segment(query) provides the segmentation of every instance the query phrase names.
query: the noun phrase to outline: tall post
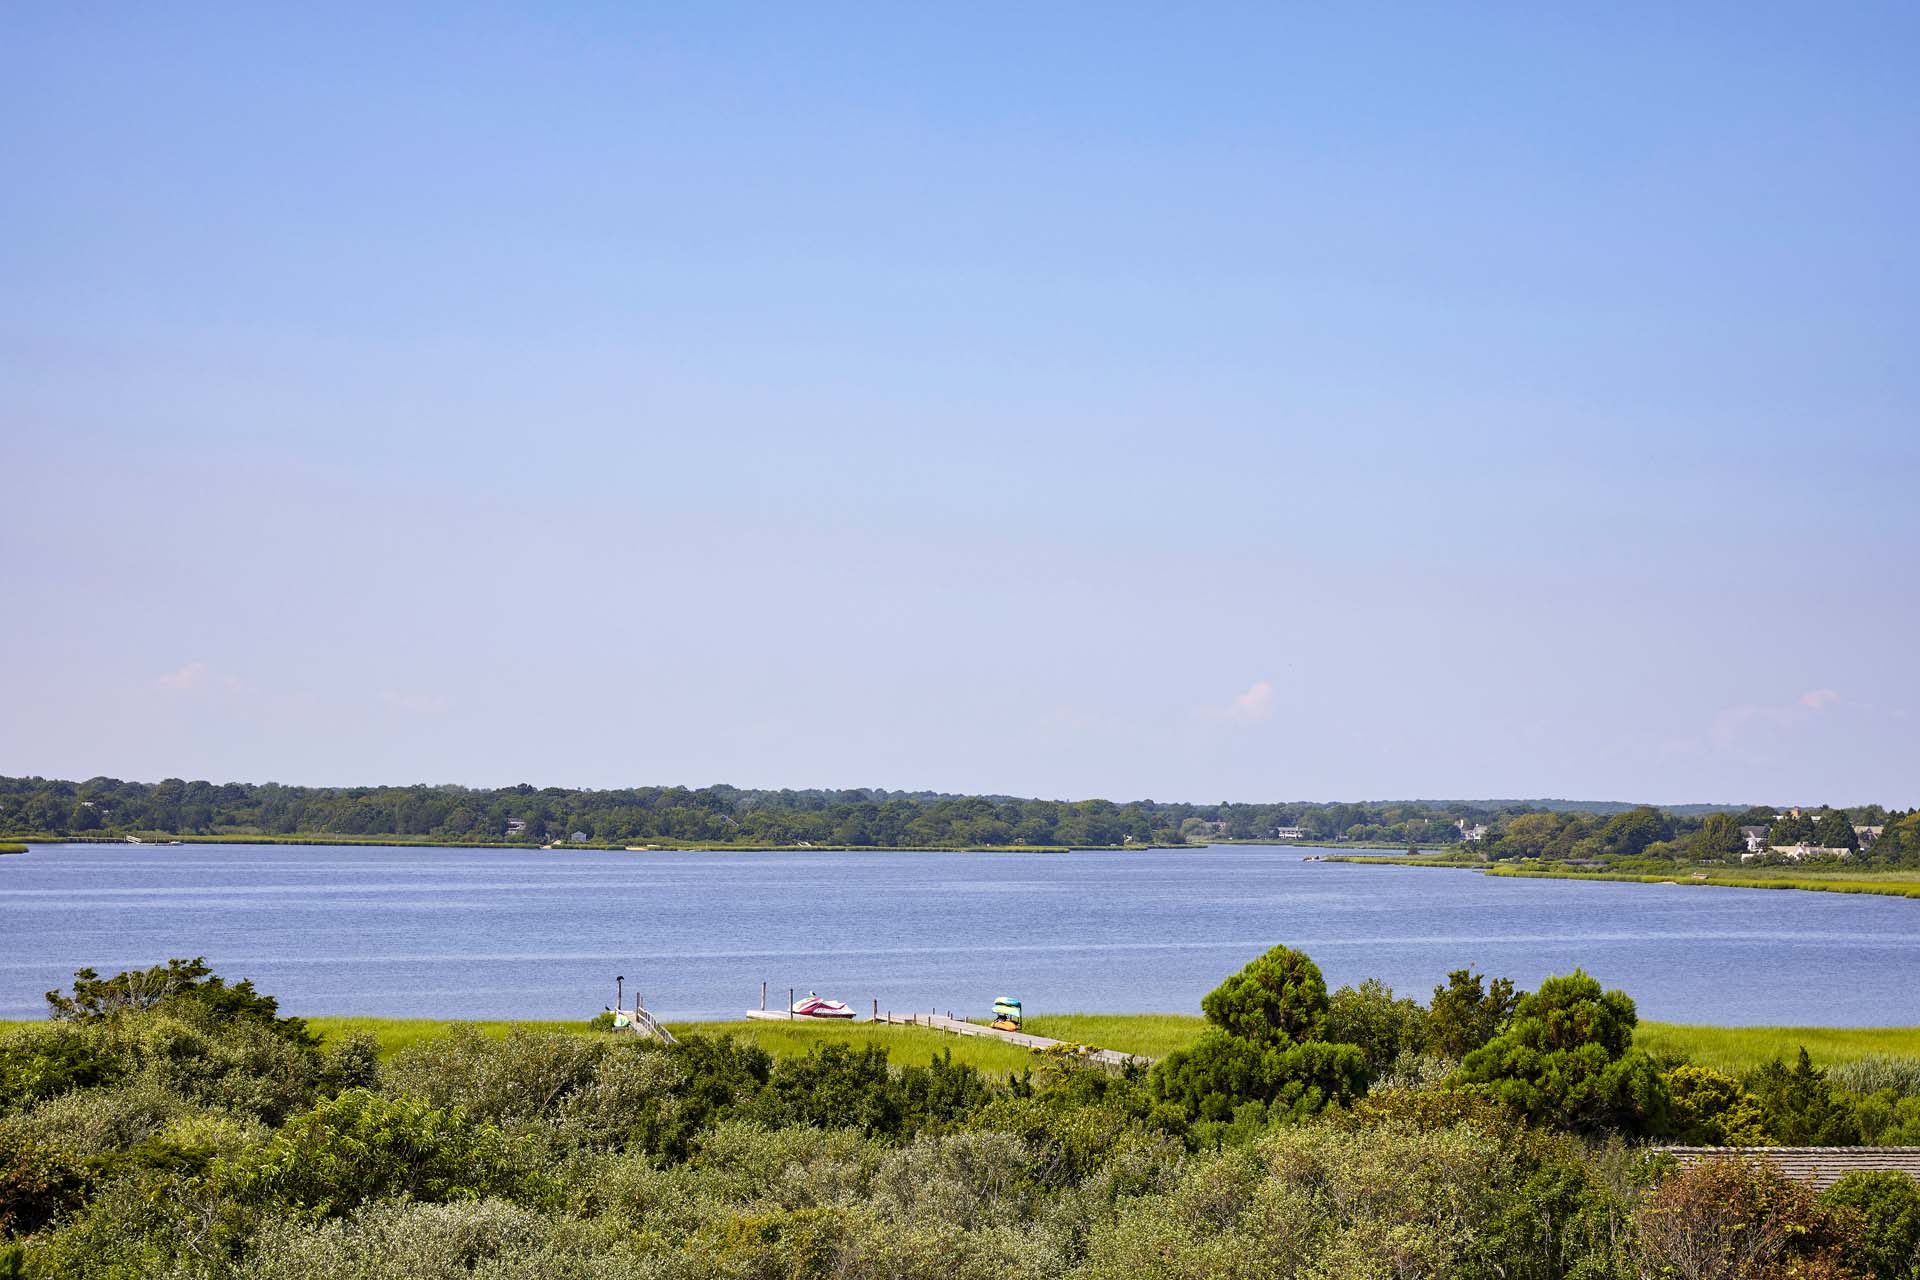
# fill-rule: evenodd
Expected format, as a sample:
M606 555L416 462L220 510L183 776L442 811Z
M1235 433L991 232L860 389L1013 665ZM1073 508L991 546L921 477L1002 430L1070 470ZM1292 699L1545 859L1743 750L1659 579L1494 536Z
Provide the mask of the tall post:
M871 1019L869 1020L876 1022L878 1021L878 1017L877 996L873 1000Z
M787 1016L790 1021L794 1016L793 1010L794 998L794 989L789 988L789 998L787 1004Z
M615 1010L618 1011L623 1008L623 986L624 978L622 974L616 977L616 995Z
M767 982L763 979L762 986L761 1004L760 1007L763 1012L767 1007Z

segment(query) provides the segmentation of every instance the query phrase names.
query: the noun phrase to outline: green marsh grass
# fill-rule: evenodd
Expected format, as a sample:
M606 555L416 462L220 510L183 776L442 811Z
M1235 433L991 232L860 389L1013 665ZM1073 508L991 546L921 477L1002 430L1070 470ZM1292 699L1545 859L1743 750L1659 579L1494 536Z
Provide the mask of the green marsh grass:
M1778 1057L1789 1062L1804 1045L1817 1066L1833 1066L1871 1055L1920 1056L1920 1028L1727 1027L1642 1021L1635 1044L1657 1055L1674 1055L1736 1074ZM955 1061L998 1075L1036 1065L1038 1055L1017 1046L986 1038L957 1036L928 1029L859 1023L726 1021L668 1023L675 1034L727 1035L759 1045L776 1057L800 1056L821 1043L881 1044L896 1065L919 1065L940 1052L951 1051ZM1029 1019L1026 1030L1045 1037L1159 1058L1190 1043L1206 1025L1198 1015L1063 1014ZM358 1031L374 1036L383 1058L457 1026L454 1020L351 1017L313 1017L308 1024L329 1044ZM598 1034L585 1019L562 1021L491 1021L472 1023L485 1034L503 1036L513 1027L576 1034ZM0 1020L0 1033L38 1020Z
M778 1022L743 1020L667 1023L674 1035L729 1036L758 1045L777 1058L801 1056L820 1044L842 1043L857 1047L879 1043L896 1065L920 1065L941 1052L951 1051L954 1061L997 1074L1033 1066L1036 1057L1031 1051L995 1040L957 1036L929 1029L813 1020ZM458 1023L453 1020L316 1017L307 1022L329 1044L355 1033L370 1034L385 1059L416 1043L446 1032ZM583 1019L576 1021L484 1021L469 1023L487 1035L504 1036L516 1027L542 1032L603 1035Z
M1493 877L1592 880L1680 886L1732 887L1758 889L1791 889L1920 898L1920 869L1869 869L1832 866L1707 867L1676 865L1671 871L1590 871L1543 864L1497 865L1454 858L1330 855L1325 861L1476 870Z
M1158 1058L1191 1044L1207 1023L1198 1015L1162 1014L1114 1015L1110 1014L1063 1014L1030 1018L1023 1028L1030 1033L1054 1039Z
M1816 1066L1828 1067L1876 1054L1920 1057L1920 1027L1868 1028L1774 1027L1729 1027L1643 1022L1636 1033L1635 1044L1656 1055L1681 1055L1698 1064L1736 1073L1760 1066L1777 1057L1789 1063L1804 1046Z

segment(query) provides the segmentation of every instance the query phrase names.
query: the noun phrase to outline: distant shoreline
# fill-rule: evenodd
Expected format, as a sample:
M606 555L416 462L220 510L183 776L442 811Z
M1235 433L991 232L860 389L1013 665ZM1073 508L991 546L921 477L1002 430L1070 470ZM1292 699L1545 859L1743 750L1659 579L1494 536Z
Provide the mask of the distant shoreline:
M130 840L123 836L86 838L23 836L8 839L27 842L12 848L0 843L0 852L27 852L27 845L144 849L201 845L265 845L434 849L438 848L533 852L908 852L1111 852L1157 850L1198 850L1207 844L1134 843L1101 845L912 845L766 844L652 841L636 845L596 841L543 844L400 838L395 837L223 835L210 836L157 834Z
M1535 864L1509 867L1476 862L1395 856L1335 855L1325 856L1322 861L1467 870L1498 878L1535 878L1732 888L1800 890L1920 899L1920 871L1883 873L1838 871L1825 874L1809 871L1793 875L1764 876L1744 871L1723 871L1718 868L1678 867L1670 874L1546 867ZM1871 880L1863 877L1876 874L1905 877Z

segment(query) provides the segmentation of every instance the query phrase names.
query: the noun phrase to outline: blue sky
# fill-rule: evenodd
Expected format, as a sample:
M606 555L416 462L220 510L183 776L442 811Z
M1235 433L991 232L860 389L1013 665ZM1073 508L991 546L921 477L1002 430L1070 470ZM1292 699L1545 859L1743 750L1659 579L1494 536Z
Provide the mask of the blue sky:
M1920 804L1920 84L1920 15L1910 6L1424 7L983 10L941 13L605 5L329 8L13 6L0 15L0 553L10 622L0 629L0 772L288 781L879 786L1196 800L1499 795Z

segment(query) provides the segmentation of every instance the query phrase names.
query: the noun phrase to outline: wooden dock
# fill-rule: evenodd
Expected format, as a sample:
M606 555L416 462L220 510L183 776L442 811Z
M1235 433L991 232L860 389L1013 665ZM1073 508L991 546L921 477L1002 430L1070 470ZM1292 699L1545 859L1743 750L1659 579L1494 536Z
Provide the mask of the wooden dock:
M1131 1066L1150 1067L1156 1060L1150 1057L1074 1044L1027 1033L1001 1029L931 1012L924 1014L898 1014L880 1009L877 997L873 1002L871 1017L864 1024L921 1027L958 1035L996 1039L1038 1052L1056 1049L1071 1049L1082 1060L1117 1070ZM767 1008L768 984L762 983L761 1008L745 1010L748 1019L771 1021L856 1023L856 1019L825 1019L792 1013L794 990L789 988L787 1008Z
M1130 1066L1149 1067L1155 1062L1153 1058L1113 1050L1074 1046L1069 1043L1023 1032L1009 1031L938 1014L899 1014L884 1012L875 1020L882 1024L923 1027L958 1035L992 1038L1040 1052L1058 1048L1074 1048L1082 1059L1111 1068L1120 1069Z

